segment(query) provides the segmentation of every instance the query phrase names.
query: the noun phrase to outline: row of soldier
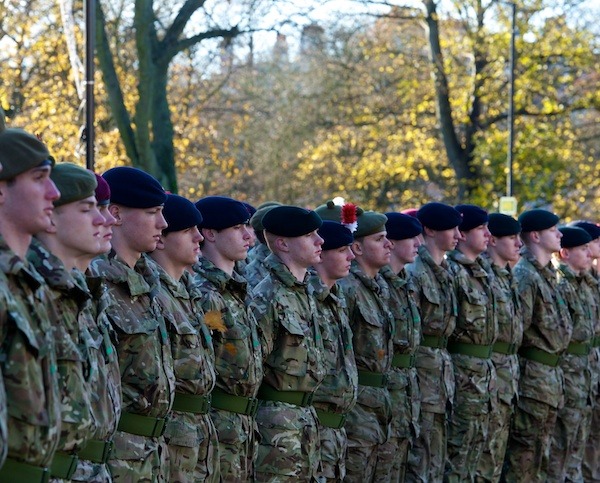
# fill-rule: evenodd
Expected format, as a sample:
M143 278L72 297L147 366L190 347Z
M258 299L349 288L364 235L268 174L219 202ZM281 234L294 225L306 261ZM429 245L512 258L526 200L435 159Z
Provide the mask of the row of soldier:
M591 260L600 256L600 228L590 222L558 229L559 218L544 210L527 211L517 220L469 205L426 204L413 214L367 212L352 205L323 204L314 211L267 202L257 210L230 198L210 196L193 203L180 196L167 194L153 177L135 168L114 168L99 176L67 162L55 165L42 141L23 131L8 128L0 134L0 224L1 306L0 481L300 481L476 481L600 481L598 380L599 288Z

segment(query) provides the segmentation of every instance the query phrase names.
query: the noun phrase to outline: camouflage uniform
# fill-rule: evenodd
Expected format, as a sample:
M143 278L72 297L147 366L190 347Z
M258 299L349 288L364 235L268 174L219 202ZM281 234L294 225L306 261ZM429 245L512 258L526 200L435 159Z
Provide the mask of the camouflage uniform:
M170 340L176 384L171 416L167 424L164 437L168 445L170 473L169 481L180 482L206 481L211 482L219 482L219 463L217 434L210 414L210 394L214 387L216 377L214 353L210 334L202 319L203 315L198 298L198 293L192 293L191 275L186 271L179 281L175 280L159 265L149 259L150 263L160 276L160 288L157 298L162 308Z
M585 481L600 483L600 305L597 300L600 300L600 276L596 270L591 270L586 276L586 282L592 289L595 295L594 299L595 303L593 307L593 316L595 323L595 332L593 342L593 347L590 353L590 360L592 375L593 402L590 429L590 433L587 440L584 453L583 468L583 476Z
M202 258L194 267L194 283L199 294L199 299L207 318L217 317L222 326L213 331L213 342L217 375L216 386L213 394L211 414L217 430L222 481L248 481L253 479L258 442L257 436L258 431L254 417L258 401L256 397L263 376L262 361L262 352L258 336L256 320L245 304L247 285L244 279L234 272L232 276L221 270L206 258Z
M548 469L548 477L554 481L583 481L582 464L585 443L589 434L592 411L592 375L589 355L594 334L594 322L592 309L597 304L592 287L585 280L585 275L576 275L568 266L561 263L558 268L559 290L567 304L570 312L573 330L571 339L566 352L561 356L559 364L564 374L565 406L559 409L550 452L550 463Z
M450 271L455 278L458 308L455 330L449 338L448 347L453 362L456 388L454 406L454 410L450 419L448 442L448 458L446 464L446 477L449 481L474 480L488 432L490 411L496 406L496 372L491 359L492 347L497 335L497 321L495 311L495 296L492 290L492 274L487 272L488 264L480 257L470 261L460 250L453 250L447 254Z
M357 403L348 416L346 424L348 438L347 481L389 481L393 465L389 452L380 455L380 451L390 436L391 426L391 405L390 396L387 386L387 379L391 366L393 351L392 340L394 333L394 319L388 307L390 297L389 288L381 275L371 278L364 274L357 263L353 260L349 276L339 281L346 298L351 328L353 332L353 343L359 382Z
M259 406L256 418L260 435L260 441L256 466L256 481L302 480L309 481L315 477L319 461L319 439L315 409L310 405L313 393L325 376L322 362L323 348L318 322L315 318L316 308L312 292L305 281L300 283L274 253L265 258L265 265L269 271L269 276L256 286L252 293L250 306L259 324L263 354L264 379L259 392Z
M492 279L492 289L495 295L497 321L498 319L498 335L493 348L492 358L497 376L496 384L498 400L496 408L490 415L488 437L477 470L477 481L499 482L505 455L511 421L518 395L519 365L517 353L523 339L523 325L516 284L509 267L500 267L489 260L494 275Z
M171 349L163 315L156 296L159 288L158 273L149 265L145 255L140 258L133 269L119 259L115 252L111 251L107 256L94 259L91 266L94 274L104 277L111 297L111 304L107 312L108 317L117 334L118 342L116 347L121 374L122 394L122 412L117 431L114 437L114 448L109 464L114 481L161 481L167 479L168 469L166 449L162 435L173 400L175 387Z
M386 266L379 271L386 281L390 289L390 308L395 320L395 331L393 339L394 356L392 362L392 368L389 374L388 386L392 408L391 444L386 443L383 449L384 453L388 447L396 452L389 456L395 461L390 481L404 481L409 451L415 439L419 435L420 403L420 394L415 363L417 349L420 343L421 319L415 302L409 290L405 270L396 275L390 267Z
M321 465L318 476L329 481L342 481L346 474L346 460L348 445L346 430L344 426L347 414L355 406L358 390L358 375L353 351L352 334L348 319L347 307L339 286L335 284L330 288L323 284L317 274L310 277L310 283L316 294L324 351L325 379L315 392L313 403L319 419L319 429L321 448Z
M110 298L103 281L100 277L87 276L86 283L92 298L91 305L80 317L80 321L87 327L90 337L89 349L90 371L89 386L91 390L91 408L95 423L95 431L90 434L90 439L85 447L78 453L79 459L77 469L71 481L94 483L106 483L112 481L107 462L112 448L112 440L116 431L121 412L121 382L118 361L115 346L116 334L109 321L107 314Z
M513 271L518 287L523 314L524 333L522 345L519 354L521 376L519 382L519 398L507 450L507 480L528 482L537 481L545 481L551 440L558 410L564 404L564 392L563 373L558 363L559 356L566 350L571 336L572 328L569 313L565 302L556 287L556 274L551 265L541 266L526 246L522 252L522 256Z
M95 428L95 422L92 415L91 407L89 379L91 366L89 356L90 335L86 326L80 322L80 315L89 304L91 298L82 273L76 270L68 271L61 260L51 253L41 242L34 238L30 247L27 257L49 286L52 300L53 312L52 328L56 351L58 379L61 399L61 435L51 468L53 479L70 480L77 465L77 453L87 442Z
M265 259L269 256L271 252L266 244L262 243L258 243L248 254L248 262L244 268L243 274L250 288L253 288L261 282L265 278L266 278L269 272L264 263Z
M451 411L454 398L455 386L452 360L446 348L448 336L453 332L456 323L457 305L454 283L445 260L441 265L437 265L423 244L418 250L418 255L415 262L406 266L410 287L413 292L421 315L422 341L417 353L416 364L421 394L421 431L409 455L407 477L408 481L442 481L447 452L447 420Z
M27 262L22 260L10 250L4 239L0 235L0 270L6 275L0 317L1 339L0 364L6 390L8 441L8 458L0 471L0 481L33 481L38 478L41 482L44 471L51 464L60 436L60 401L54 342L48 311L49 297L43 279ZM34 477L30 470L36 472Z

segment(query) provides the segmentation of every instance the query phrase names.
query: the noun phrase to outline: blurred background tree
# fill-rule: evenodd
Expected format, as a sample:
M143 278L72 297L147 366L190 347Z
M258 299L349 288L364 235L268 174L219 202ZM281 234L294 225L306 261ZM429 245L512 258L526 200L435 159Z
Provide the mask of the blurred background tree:
M396 2L373 0L310 2L247 0L182 0L178 2L100 0L98 11L96 153L97 171L124 164L138 166L157 176L165 187L194 199L209 194L227 194L256 204L269 199L312 206L339 195L372 209L404 209L431 200L478 203L490 209L506 189L507 126L511 5L493 0L464 0ZM548 206L567 218L599 218L598 189L600 41L594 0L518 0L515 105L514 191L522 207ZM83 117L59 6L49 0L0 1L0 100L9 124L20 125L43 136L58 160L84 162L79 135ZM82 53L82 3L73 3L74 37Z

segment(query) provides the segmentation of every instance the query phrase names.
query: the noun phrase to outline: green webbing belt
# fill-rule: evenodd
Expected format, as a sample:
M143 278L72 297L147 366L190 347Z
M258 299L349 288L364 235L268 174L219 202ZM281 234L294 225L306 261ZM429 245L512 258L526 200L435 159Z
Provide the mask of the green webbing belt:
M258 399L228 394L219 388L215 387L212 393L212 407L218 409L245 415L255 416L258 408Z
M558 364L560 358L559 355L549 353L543 350L531 347L526 348L521 348L518 354L526 359L544 364L549 366L556 367Z
M75 472L78 464L78 456L57 451L54 455L50 468L51 476L55 478L65 479L70 480Z
M123 412L121 415L118 426L118 430L137 435L148 437L160 437L164 432L166 425L166 418L157 418L139 415L137 414Z
M172 409L176 411L198 414L206 414L209 412L211 405L211 396L203 396L181 393L175 393Z
M367 386L381 388L386 387L387 383L387 378L385 374L361 370L358 370L358 384L363 386Z
M416 354L394 354L392 361L392 366L396 368L411 368L415 366Z
M423 335L422 338L421 345L426 347L437 348L446 348L448 341L447 337L443 336L439 336Z
M590 352L592 347L592 342L582 342L584 343L576 342L570 342L567 348L567 353L575 355L587 356Z
M448 348L449 352L456 354L460 354L479 358L484 359L488 359L491 357L493 345L482 345L460 342L454 341L448 342Z
M330 428L339 429L343 427L345 423L346 419L346 414L340 414L322 410L317 408L315 408L320 424Z
M42 483L48 483L50 479L50 469L48 468L36 466L26 463L17 461L8 457L0 470L0 481L13 482Z
M113 442L111 441L91 440L87 442L86 446L79 451L78 455L81 460L87 460L96 463L107 463L112 452L113 446Z
M292 404L303 407L312 405L313 393L297 391L281 391L277 390L265 383L263 383L258 392L258 398L263 400L281 402Z
M518 348L517 344L504 342L500 341L496 341L493 346L493 352L509 355L513 355L518 352Z

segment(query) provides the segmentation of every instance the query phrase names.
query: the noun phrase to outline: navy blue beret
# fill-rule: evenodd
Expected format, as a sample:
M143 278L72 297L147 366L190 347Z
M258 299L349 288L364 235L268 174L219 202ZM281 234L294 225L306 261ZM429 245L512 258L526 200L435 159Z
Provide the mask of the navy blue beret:
M203 220L200 226L202 228L221 230L249 222L250 215L245 205L239 201L228 197L218 196L209 196L198 200L195 204L196 208L202 213Z
M287 205L277 206L267 212L264 216L262 222L263 226L266 231L278 236L295 237L305 235L321 227L323 221L317 213L300 207Z
M455 206L455 209L462 214L462 221L458 228L462 231L468 231L472 229L485 224L488 223L489 219L487 211L478 206L470 204L461 204Z
M422 206L417 213L417 217L423 226L438 231L442 231L454 228L460 225L462 221L462 214L452 207L452 206L437 202L431 202Z
M590 222L578 220L573 222L568 225L571 226L578 227L586 230L593 240L600 238L600 226Z
M488 229L493 237L501 237L515 235L521 233L521 225L517 220L510 216L499 213L493 213L489 215Z
M571 248L581 246L588 243L593 240L590 235L587 231L582 228L576 227L560 227L559 230L562 234L561 243L561 248Z
M167 228L162 231L165 233L180 231L199 225L202 221L202 215L191 201L181 196L172 194L168 194L163 210L163 215L168 224Z
M111 203L117 204L133 208L149 208L162 205L166 202L167 196L163 188L155 178L143 171L139 169L131 167L116 167L104 172L103 177L107 182L110 188L111 196Z
M401 240L415 237L421 234L423 229L419 220L412 216L405 214L394 212L385 213L387 220L386 224L387 238L391 240Z
M534 209L523 212L518 218L523 232L540 231L551 228L558 224L559 220L558 216L551 212L543 209Z
M242 202L246 208L249 214L250 219L254 214L255 214L257 210L254 206L249 203L245 202Z
M335 249L352 244L354 239L351 231L345 226L338 222L327 220L323 220L322 226L318 229L318 233L324 241L322 248L324 250L330 250Z

